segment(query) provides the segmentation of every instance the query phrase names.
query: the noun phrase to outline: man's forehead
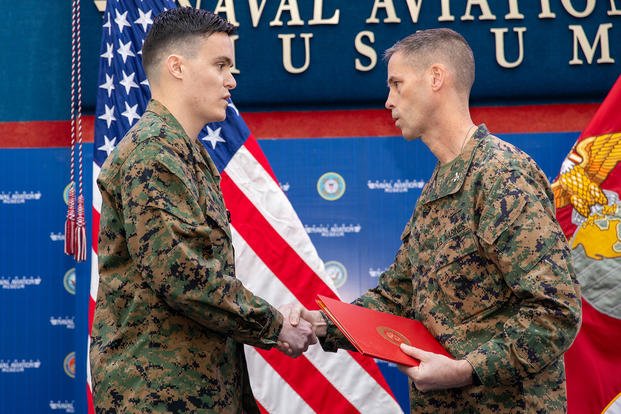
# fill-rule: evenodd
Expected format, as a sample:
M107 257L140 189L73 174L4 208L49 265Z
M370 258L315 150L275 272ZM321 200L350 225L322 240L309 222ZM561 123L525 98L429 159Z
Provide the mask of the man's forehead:
M227 34L222 32L216 32L197 37L204 45L215 46L232 46L232 41L231 37Z
M387 73L389 78L392 76L398 76L402 72L409 66L409 62L407 62L405 58L401 53L397 52L391 56L388 62L387 69Z
M402 67L411 65L411 61L409 57L405 53L401 52L395 52L390 58L387 65L389 70L394 70Z
M225 33L218 32L202 38L199 41L199 50L203 53L210 55L210 58L226 58L232 61L233 55L233 43L231 38Z

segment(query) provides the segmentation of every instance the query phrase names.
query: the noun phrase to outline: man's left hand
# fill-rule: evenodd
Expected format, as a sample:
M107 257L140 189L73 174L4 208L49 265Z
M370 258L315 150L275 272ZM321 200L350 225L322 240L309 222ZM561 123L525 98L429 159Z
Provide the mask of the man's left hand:
M398 364L398 369L410 377L419 391L423 392L427 391L445 389L462 387L472 384L472 375L473 369L469 362L465 360L455 360L442 355L429 352L405 344L401 344L401 350L408 355L420 361L420 365L416 367L411 367Z

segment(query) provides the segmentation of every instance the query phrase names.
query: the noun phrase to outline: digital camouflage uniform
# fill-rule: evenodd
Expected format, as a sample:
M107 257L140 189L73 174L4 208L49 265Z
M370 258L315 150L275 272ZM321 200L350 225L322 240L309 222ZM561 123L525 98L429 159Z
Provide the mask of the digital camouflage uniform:
M195 412L233 413L258 411L250 390L242 343L269 349L275 344L282 324L282 315L264 300L251 294L235 276L234 256L227 214L221 195L218 172L206 151L197 139L190 139L175 118L159 102L151 101L144 115L120 143L103 165L98 181L103 201L99 237L99 287L90 352L95 406L100 413Z
M420 392L410 385L411 411L417 413L449 412L454 413L562 413L566 411L566 396L563 354L571 344L579 328L581 315L580 293L566 240L555 218L553 198L547 178L532 159L513 146L489 134L482 124L459 157L444 166L438 165L418 200L415 210L402 235L402 244L394 262L380 278L378 286L356 300L356 304L420 320L456 359L468 359L482 384L448 390ZM325 350L352 347L331 323L322 343Z

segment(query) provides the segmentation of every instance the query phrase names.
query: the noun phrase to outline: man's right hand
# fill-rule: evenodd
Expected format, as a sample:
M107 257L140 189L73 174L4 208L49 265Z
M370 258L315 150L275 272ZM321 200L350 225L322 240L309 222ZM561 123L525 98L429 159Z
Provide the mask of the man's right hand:
M288 308L282 308L280 309L284 316L282 328L278 338L278 349L282 352L294 358L299 356L308 349L309 345L317 343L317 338L314 332L313 327L310 323L304 320L300 321L294 325L290 323L290 314Z
M317 337L322 337L326 335L327 327L326 321L322 313L318 310L310 311L300 304L298 303L293 303L282 306L280 309L283 314L289 321L290 325L297 326L302 321L309 322L312 326L314 332Z

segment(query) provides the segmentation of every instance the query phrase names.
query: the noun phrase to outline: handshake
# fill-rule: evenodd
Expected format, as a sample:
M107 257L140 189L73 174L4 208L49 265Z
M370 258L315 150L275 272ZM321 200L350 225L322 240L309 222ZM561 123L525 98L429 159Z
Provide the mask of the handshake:
M280 307L279 310L283 315L283 325L278 338L277 347L280 351L291 357L295 358L299 356L308 349L309 345L317 343L317 337L321 337L326 335L326 322L320 311L309 311L303 306L297 303L292 303Z

